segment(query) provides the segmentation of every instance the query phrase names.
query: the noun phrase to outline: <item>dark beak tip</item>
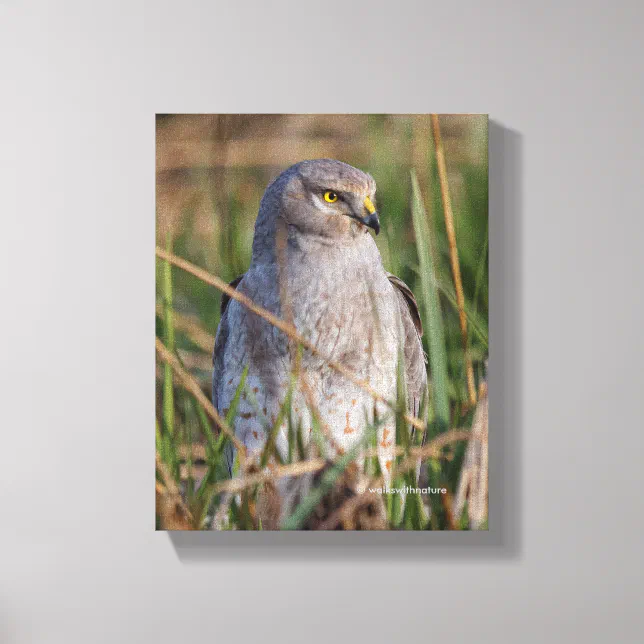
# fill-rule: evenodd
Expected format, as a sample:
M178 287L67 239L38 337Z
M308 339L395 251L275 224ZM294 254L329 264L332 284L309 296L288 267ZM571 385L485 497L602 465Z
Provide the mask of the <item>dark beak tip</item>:
M380 231L380 226L378 214L374 212L375 213L371 214L366 218L365 223L367 226L373 229L376 235L378 235Z

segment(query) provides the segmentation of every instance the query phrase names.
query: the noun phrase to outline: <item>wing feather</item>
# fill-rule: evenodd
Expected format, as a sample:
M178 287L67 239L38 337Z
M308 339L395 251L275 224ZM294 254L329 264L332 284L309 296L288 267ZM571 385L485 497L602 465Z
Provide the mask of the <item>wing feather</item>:
M228 311L228 306L231 298L222 292L221 306L220 309L221 313L219 325L217 330L213 352L212 402L216 410L222 412L218 405L218 392L220 383L224 376L224 360L226 344L229 334ZM245 274L238 277L230 283L231 287L236 288L241 282ZM229 469L232 469L232 451L229 449L226 455L228 461Z
M390 282L393 286L397 295L399 308L403 325L405 370L409 412L417 417L420 412L420 403L427 386L426 358L422 346L421 338L423 334L423 329L417 302L410 288L399 278L391 274L387 273Z

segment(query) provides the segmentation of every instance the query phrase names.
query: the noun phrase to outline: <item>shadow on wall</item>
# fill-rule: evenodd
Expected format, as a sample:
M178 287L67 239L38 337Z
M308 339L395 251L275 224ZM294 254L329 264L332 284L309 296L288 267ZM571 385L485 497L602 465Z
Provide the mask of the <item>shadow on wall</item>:
M521 335L523 327L522 312L522 152L523 142L521 134L491 120L489 124L490 344L489 378L490 412L489 532L374 532L362 533L340 532L327 533L283 532L169 532L169 537L180 560L184 563L223 559L264 560L378 560L495 560L520 559L522 551L521 464L522 360Z

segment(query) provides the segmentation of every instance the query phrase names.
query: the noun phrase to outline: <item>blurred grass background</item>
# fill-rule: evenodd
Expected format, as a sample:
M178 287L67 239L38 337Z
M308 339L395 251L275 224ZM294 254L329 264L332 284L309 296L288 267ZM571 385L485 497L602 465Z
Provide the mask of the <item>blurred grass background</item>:
M376 200L383 230L376 240L386 269L402 278L417 295L425 328L425 350L432 356L431 337L440 344L445 355L446 393L450 427L470 427L474 411L468 397L464 355L449 252L430 115L228 115L157 115L156 164L157 245L229 281L247 271L250 260L254 224L260 200L267 183L289 165L308 158L333 157L369 172L377 182ZM473 365L477 389L484 382L488 343L488 214L487 115L440 115L439 122L445 156L468 325L469 355ZM220 291L186 272L157 261L157 336L172 344L172 348L209 397L213 338L219 322ZM174 387L165 367L159 363L157 370L157 431L162 437L172 432L174 442L199 444L205 440L205 419L193 399ZM426 246L432 268L431 288L437 292L443 330L438 339L427 313L428 283L422 284L419 249ZM466 446L461 443L442 466L441 480L455 493ZM421 248L412 216L413 204L428 228ZM436 422L436 404L429 403L430 422ZM175 313L171 323L164 311L169 308ZM179 478L179 457L173 465Z

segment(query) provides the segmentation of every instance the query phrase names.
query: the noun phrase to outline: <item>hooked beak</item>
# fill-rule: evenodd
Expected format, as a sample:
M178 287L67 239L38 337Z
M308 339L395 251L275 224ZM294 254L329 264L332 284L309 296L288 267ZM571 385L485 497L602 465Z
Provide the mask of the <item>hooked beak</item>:
M356 215L355 218L363 224L373 229L376 235L378 235L380 230L380 226L378 214L372 202L369 197L366 197L363 202L365 207L369 214L365 217L361 217Z

